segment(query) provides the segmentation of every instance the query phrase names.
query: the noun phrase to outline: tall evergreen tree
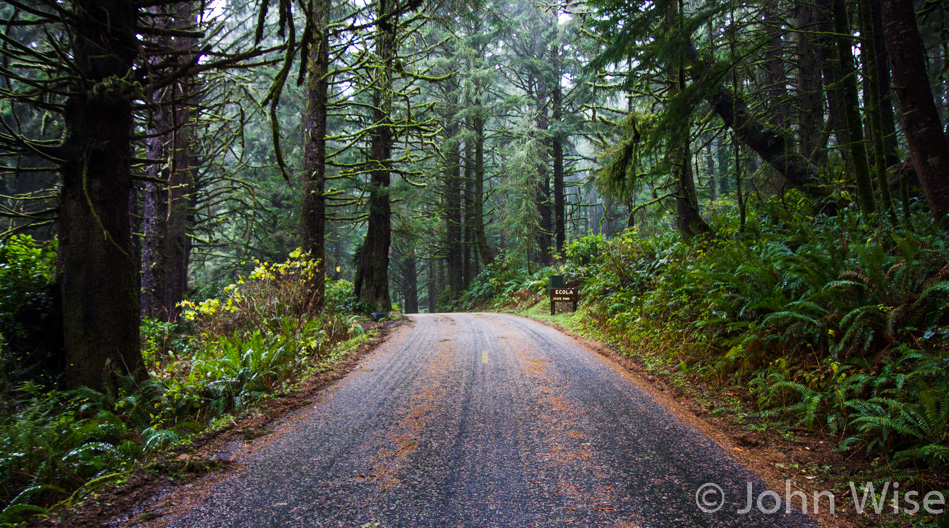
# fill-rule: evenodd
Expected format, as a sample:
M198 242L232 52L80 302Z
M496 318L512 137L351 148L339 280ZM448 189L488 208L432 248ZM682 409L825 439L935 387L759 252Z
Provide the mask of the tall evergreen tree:
M944 226L949 225L949 153L949 141L946 137L926 72L923 48L912 0L881 0L886 42L892 67L893 84L900 106L904 130L912 160L934 219Z
M309 44L309 55L306 59L306 107L304 118L302 189L303 194L301 220L302 247L311 257L319 262L317 270L310 282L311 298L309 309L315 312L321 311L324 305L326 269L326 224L327 212L325 190L327 163L326 143L329 96L330 57L329 20L331 0L316 0L310 4L312 8L306 28L309 33L305 39Z

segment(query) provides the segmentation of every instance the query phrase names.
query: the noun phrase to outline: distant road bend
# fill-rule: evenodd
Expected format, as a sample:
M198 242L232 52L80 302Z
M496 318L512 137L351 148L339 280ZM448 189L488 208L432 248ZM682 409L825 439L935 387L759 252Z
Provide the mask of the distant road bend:
M158 512L161 516L146 524L180 527L502 527L608 526L613 527L732 527L817 527L815 522L799 514L737 514L744 508L749 482L757 495L766 489L761 480L726 454L720 447L643 392L611 362L551 328L525 318L502 314L417 314L313 404L277 423L275 432L239 450L235 458L243 467L212 485L205 495L185 512ZM704 513L696 503L697 490L705 483L717 484L728 500L714 513ZM703 495L707 506L717 498Z

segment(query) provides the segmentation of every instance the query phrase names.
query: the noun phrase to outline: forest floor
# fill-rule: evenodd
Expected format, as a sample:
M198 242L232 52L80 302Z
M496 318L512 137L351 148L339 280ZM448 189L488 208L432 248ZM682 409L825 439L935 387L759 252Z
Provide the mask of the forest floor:
M866 500L863 513L858 513L852 490L856 488L858 503L864 499L862 485L875 481L877 492L882 485L873 462L855 454L847 455L836 450L841 439L832 435L758 417L753 399L745 387L716 383L698 376L686 376L676 372L673 366L655 360L654 354L612 342L609 337L590 325L584 311L573 312L567 304L559 304L557 315L550 315L548 300L538 297L524 301L509 311L535 320L557 329L623 366L651 394L718 443L737 460L761 476L772 490L785 498L787 490L804 492L808 500L808 508L812 508L814 494L829 491L836 499L834 514L830 514L828 505L822 502L816 517L823 526L886 527L890 528L920 526L906 515L892 515L889 506L877 515ZM799 511L798 494L792 506Z

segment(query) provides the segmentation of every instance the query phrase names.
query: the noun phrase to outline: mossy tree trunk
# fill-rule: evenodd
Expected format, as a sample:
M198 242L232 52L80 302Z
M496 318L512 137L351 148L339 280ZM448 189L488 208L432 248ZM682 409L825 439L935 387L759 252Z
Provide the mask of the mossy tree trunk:
M676 205L676 225L683 237L690 238L700 235L712 235L713 231L700 215L692 167L692 153L690 145L691 116L688 116L685 122L674 131L668 142L667 152L672 166ZM686 86L684 69L681 63L672 63L668 69L668 80L671 96L680 93ZM665 23L670 27L681 27L682 0L669 3L669 13Z
M494 257L492 249L487 240L483 216L485 168L484 159L484 128L485 116L480 93L475 100L475 114L473 118L474 146L473 203L472 214L473 226L478 249L482 264L486 267L492 263Z
M315 314L323 310L325 302L326 204L324 193L326 177L326 146L328 95L329 53L328 27L330 0L316 0L313 4L311 31L312 42L307 65L307 80L306 107L304 117L304 131L303 198L301 218L301 236L303 249L309 252L311 258L320 262L317 271L310 279L310 301L306 309Z
M389 192L393 138L391 115L393 95L392 77L397 41L399 6L395 0L378 0L375 42L375 52L378 63L374 80L372 107L372 128L370 135L369 165L370 169L367 232L360 254L354 284L355 294L360 300L381 311L388 311L391 307L388 279L389 253L391 242L391 208Z
M153 94L153 112L147 145L147 155L153 164L148 168L149 181L145 183L144 202L144 238L142 242L141 303L143 316L164 320L176 320L180 311L178 305L187 291L189 260L192 246L190 232L196 175L192 144L193 77L183 75ZM196 23L193 4L189 1L154 8L160 19L167 20L167 31L193 31ZM194 59L197 38L183 36L155 36L157 46L174 51L180 68L186 68Z
M856 80L856 71L852 49L853 41L849 20L849 14L844 0L833 0L832 4L837 56L842 85L840 92L846 135L846 139L842 142L849 153L853 165L857 198L860 209L865 215L875 212L876 208L871 177L860 112L860 105Z
M77 0L74 4L72 35L74 64L79 70L65 106L61 201L59 215L59 270L61 283L66 364L65 383L70 388L85 386L100 389L106 371L146 375L140 348L139 325L140 321L138 277L139 268L132 249L129 208L133 185L131 162L132 99L135 87L127 80L137 54L136 39L137 8L125 0Z

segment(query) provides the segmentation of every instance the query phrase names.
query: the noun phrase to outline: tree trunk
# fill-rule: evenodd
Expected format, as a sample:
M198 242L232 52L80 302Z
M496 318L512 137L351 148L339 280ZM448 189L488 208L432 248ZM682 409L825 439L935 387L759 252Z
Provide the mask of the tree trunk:
M561 259L565 259L566 223L565 196L564 163L563 143L561 137L553 137L552 142L553 175L554 213L555 252Z
M849 145L849 131L847 125L842 96L842 68L839 62L836 45L837 41L834 35L834 21L833 12L830 4L825 2L809 5L814 11L816 19L816 34L814 38L823 81L824 91L826 97L830 128L835 136L837 145ZM848 164L850 159L844 158Z
M891 196L887 173L888 166L884 152L884 136L880 98L879 80L878 75L879 69L876 62L878 55L875 48L875 42L872 15L869 4L872 0L864 0L858 8L860 13L862 40L862 51L865 67L865 91L867 98L868 132L871 139L873 164L873 176L877 182L881 204L885 212L889 215L891 222L896 223L897 219Z
M860 106L856 81L856 71L852 49L853 41L845 0L832 0L833 14L839 72L842 82L840 94L844 114L847 137L844 146L849 153L854 172L858 203L862 212L866 215L874 212L876 207L864 138L860 112Z
M139 333L140 311L138 264L133 257L129 206L133 185L131 174L132 87L125 81L137 56L136 33L137 12L131 3L121 0L75 0L73 28L76 32L72 40L75 63L80 69L65 106L61 201L59 213L59 269L61 286L66 363L65 382L68 388L86 386L101 390L106 372L133 373L140 379L147 377L141 353Z
M464 186L463 199L464 224L462 270L463 280L462 289L466 291L477 272L477 248L474 243L474 223L473 218L474 214L473 147L471 140L466 138L465 143L464 168Z
M880 0L869 0L873 40L876 53L876 67L877 89L881 122L881 128L883 135L885 163L888 168L901 162L895 126L895 120L893 107L889 57L887 51L881 9Z
M461 192L462 184L460 174L460 146L458 138L458 124L452 124L446 132L446 159L445 184L443 198L443 211L446 229L447 268L449 293L451 299L457 298L463 290L463 269L461 198Z
M192 143L192 79L186 76L154 94L154 124L147 146L147 157L154 162L147 171L152 181L145 182L144 203L144 237L141 254L142 265L141 300L143 316L169 321L176 320L181 310L178 306L187 290L191 243L189 235L192 203L195 183L195 173ZM190 37L159 37L159 47L176 51L181 67L191 63L197 40ZM168 29L177 30L193 30L195 25L194 5L188 1L167 7L174 12L165 14L171 22Z
M536 226L536 236L537 255L535 262L542 265L547 265L551 263L552 249L553 218L550 200L550 176L548 170L549 156L547 150L547 139L541 141L541 147L537 164L537 181L534 198L540 224ZM547 96L547 90L543 83L539 82L535 101L537 113L537 126L540 136L544 138L549 128L549 121L546 108Z
M428 261L427 284L427 291L428 313L434 313L437 311L438 285L436 275L436 261L430 254Z
M692 158L690 144L691 117L686 123L682 123L673 133L668 146L673 172L676 206L676 223L681 234L688 239L697 235L712 234L712 230L700 215L692 168ZM673 96L685 89L686 83L682 64L670 64L668 81ZM668 24L681 25L681 0L671 3Z
M553 166L553 175L554 215L553 228L555 243L555 254L558 258L565 259L566 224L564 168L564 143L565 139L560 131L560 126L563 115L563 98L561 82L562 73L561 68L560 45L559 38L551 43L551 59L553 72L555 76L552 82L551 92L552 120L557 128L551 137L551 151ZM558 18L560 9L552 11L553 18L552 23L555 27L559 24Z
M934 219L944 227L949 224L949 145L937 112L934 98L926 72L923 47L915 17L912 0L881 0L885 38L892 69L893 85L901 108L903 126L913 163Z
M783 176L787 182L811 195L819 196L824 194L815 187L818 182L818 169L813 163L793 149L791 138L783 131L774 129L754 116L743 101L735 96L719 82L712 82L707 85L706 98L713 110L723 119L726 126L734 130L740 140L759 155L762 159ZM712 71L690 41L686 56L694 67L688 69L689 74L699 82L709 82L701 76L703 72Z
M355 294L360 300L381 311L390 311L391 305L388 283L389 250L391 242L391 209L389 191L393 137L391 122L393 91L391 75L394 69L394 60L397 41L396 36L398 21L398 6L389 4L394 0L379 0L376 25L375 50L378 62L375 75L372 102L372 115L373 127L370 133L370 151L369 164L370 168L368 225L365 239L360 255L354 283Z
M763 12L764 31L769 38L764 50L764 60L765 88L770 104L769 113L771 125L782 131L789 129L788 93L786 84L788 77L786 72L782 37L786 32L782 25L782 18L779 12L778 0L768 0L765 4Z
M820 143L824 110L821 79L817 49L812 37L808 32L814 31L817 20L815 9L809 0L800 3L797 18L797 24L800 31L797 35L797 60L798 68L796 98L798 102L797 112L799 152L807 159L814 160L817 149L822 149L826 146Z
M687 238L691 238L700 235L714 233L711 228L700 215L694 181L691 159L691 151L686 138L679 138L676 145L671 153L673 166L674 185L676 196L676 224L681 234Z
M476 112L473 120L475 147L474 173L473 219L476 241L477 239L478 252L485 267L489 266L493 260L493 252L487 241L483 217L484 195L484 119L481 95L475 99Z
M411 314L418 313L419 309L417 268L416 263L415 249L413 244L404 257L403 275L404 289L403 293L404 299L404 313Z
M306 309L312 313L319 313L324 307L326 267L326 206L324 192L326 177L326 148L329 54L329 41L327 32L329 5L328 0L316 0L313 4L311 32L313 32L307 67L307 87L304 125L303 196L301 218L301 232L302 248L309 253L310 257L319 262L317 271L309 280L310 297Z

